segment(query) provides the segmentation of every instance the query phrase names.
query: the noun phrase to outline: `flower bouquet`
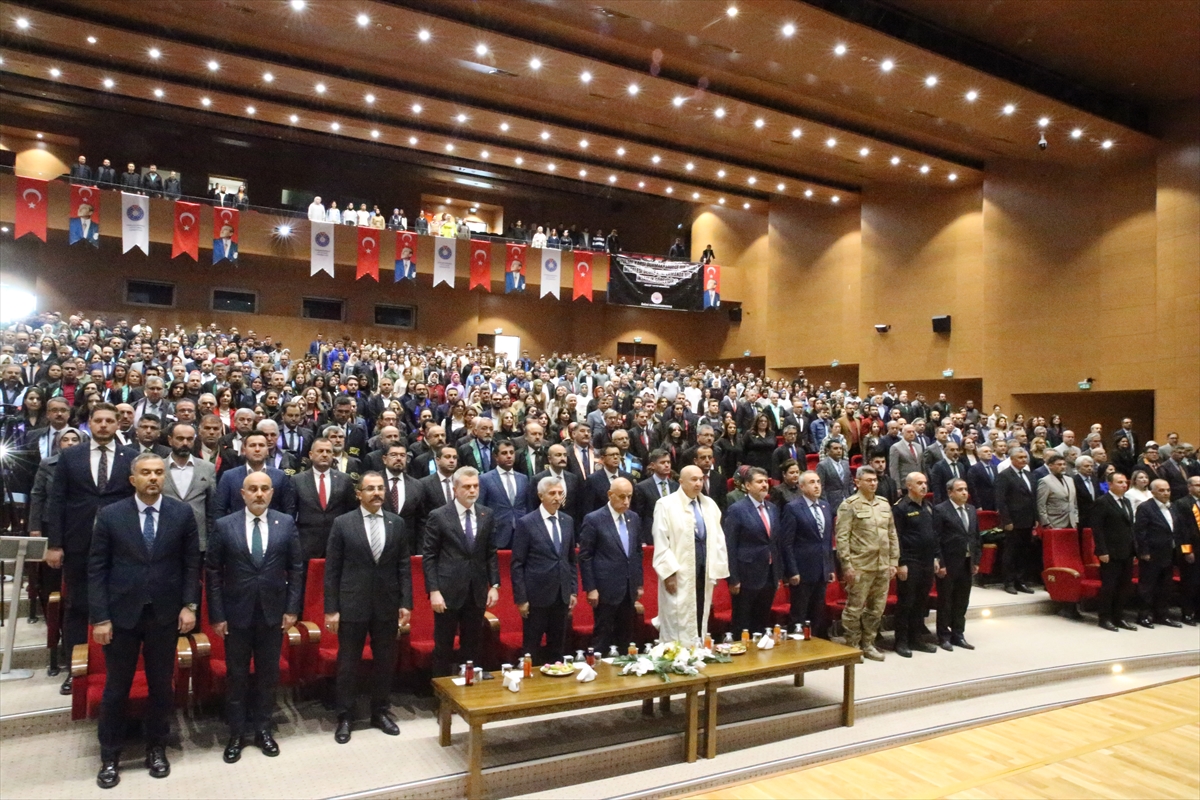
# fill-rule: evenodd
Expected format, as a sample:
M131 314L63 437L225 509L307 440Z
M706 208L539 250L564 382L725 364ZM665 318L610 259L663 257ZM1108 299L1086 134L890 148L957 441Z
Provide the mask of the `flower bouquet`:
M730 663L732 658L699 646L689 647L677 642L656 644L648 652L634 656L628 655L615 657L612 662L616 666L621 667L621 674L641 676L651 673L658 675L664 682L669 682L671 674L690 676L696 676L706 663Z

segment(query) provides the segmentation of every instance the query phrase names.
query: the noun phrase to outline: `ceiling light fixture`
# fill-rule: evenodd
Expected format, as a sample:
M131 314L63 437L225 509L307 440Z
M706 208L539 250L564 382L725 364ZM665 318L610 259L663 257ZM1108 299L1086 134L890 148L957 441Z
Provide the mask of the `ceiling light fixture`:
M413 104L411 107L412 112L415 114L420 114L424 108L419 104Z
M431 35L429 31L425 29L421 29L418 33L418 39L423 42L427 42L431 39Z
M965 98L968 102L972 102L976 101L979 95L978 91L974 90L970 90L965 94Z
M957 180L958 178L957 174L955 173L951 173L947 176L949 181L953 182Z
M155 97L160 99L165 95L164 91L160 88L156 88L153 92Z
M364 101L369 105L375 103L376 99L374 94L369 93L364 96Z
M519 166L523 164L525 160L521 157L519 156L514 159L514 163Z
M893 70L895 65L893 60L889 59L886 59L880 63L880 68L884 73L889 72Z
M274 75L269 71L263 73L262 78L263 82L268 83L272 83L274 80Z
M579 176L582 177L586 177L587 175L587 170L585 169L580 169L579 172Z
M677 108L682 107L685 101L685 98L681 96L675 96L672 101L673 105Z
M1082 129L1078 128L1072 130L1071 135L1072 139L1079 139L1082 137L1083 133Z
M726 172L724 169L720 169L719 171L718 169L717 175L719 178L723 178L726 176Z
M835 138L831 137L826 140L825 145L830 148L835 147L837 143Z
M779 193L785 191L785 184L781 182L776 185L776 189Z
M502 132L507 132L510 128L509 124L506 122L502 122L499 127Z
M210 107L212 102L210 98L206 97L202 97L200 102L202 106L206 107Z
M408 140L409 144L414 146L418 144L418 138L414 136L410 136Z
M836 195L835 195L831 197L831 203L836 204L840 202L840 196Z
M543 131L540 133L540 137L543 141L547 141L550 137L550 133L547 131Z
M54 78L58 78L62 75L61 70L55 67L49 69L49 74Z
M378 139L381 135L379 130L375 129L373 129L370 133L371 137L375 139Z
M542 61L538 58L535 57L530 60L529 65L531 69L535 71L539 70L542 66Z
M95 36L88 36L86 41L90 44L96 44L98 40Z
M447 143L445 146L445 151L449 153L454 151L454 145L451 143Z
M869 155L870 151L868 147L862 147L859 151L860 156L865 157Z
M619 147L616 151L616 155L623 157L626 153L626 149L623 147Z
M834 48L833 52L839 57L844 55L847 51L847 46L842 43L838 43Z
M579 146L582 150L587 148L589 143L586 139L581 139L579 142Z
M743 205L743 209L744 209L748 210L750 207L750 203L748 202L744 202Z
M547 168L550 172L554 172L556 169L556 165L553 163L549 163L551 164L548 164Z
M931 171L929 165L925 164L920 167L919 171L923 174L927 174Z
M765 125L765 120L761 118L757 118L754 123L755 128L762 129Z
M251 105L246 107L246 114L253 116L256 112L256 108Z
M1011 115L1016 111L1016 106L1010 103L1005 105L1002 109L1002 113L1006 115Z
M724 197L720 197L718 201L719 204L724 205L726 201Z
M660 155L654 154L656 155L652 155L651 159L652 163L656 164L660 163L661 159Z
M467 117L464 113L460 113L454 118L459 124L463 124L467 121Z
M645 182L643 181L639 181L638 186L638 188L645 188Z
M726 110L722 107L717 107L714 111L714 116L718 118L718 119L723 118L726 114Z
M475 49L475 54L480 57L488 56L488 48L484 43L479 43Z
M592 79L592 75L589 71L585 71L580 74L580 79L584 84L588 84Z
M1050 123L1050 119L1047 117L1041 117L1038 121L1039 127L1043 128L1047 127Z
M214 60L209 60L206 65L209 71L215 72L215 71L219 70L220 66L218 62Z
M18 29L23 30L28 30L30 26L28 19L21 17L16 19L15 23Z
M673 187L668 186L665 191L669 194L673 194L674 190Z
M738 13L738 9L734 6L731 6L727 9L726 13L728 17L732 18L736 17Z
M333 122L330 127L334 132L340 131L341 125L337 122Z
M697 192L693 192L692 197L693 200L698 200L700 196L701 195Z
M1105 139L1101 144L1102 149L1108 150L1112 148L1114 143L1112 139Z
M290 115L289 120L292 124L295 124L299 122L299 118L297 114L294 114Z
M293 10L298 12L304 10L306 6L306 0L290 0L290 5Z
M611 183L615 183L617 180L617 176L615 175L610 175L607 180Z
M490 158L490 154L488 150L484 150L480 152L480 157L485 160Z
M112 89L115 84L112 78L104 78L102 82L103 86L108 89Z
M162 54L160 49L153 47L148 50L148 55L151 59L156 60L160 58Z
M319 94L324 94L327 90L326 84L321 83L317 83L314 88L315 92Z
M794 128L791 132L792 138L800 138L802 134L802 130L798 128Z
M356 18L357 24L361 27L367 27L370 23L370 18L367 14L363 13L359 13Z
M630 83L627 89L628 93L632 96L636 96L639 92L639 88L637 84Z
M685 164L685 169L690 172L694 170L694 164L691 162L689 162Z
M758 179L754 176L750 176L747 180L750 185L755 185Z
M794 35L796 31L796 26L791 23L786 23L781 30L782 34L786 37L790 37Z
M811 198L814 194L812 189L808 189L804 192L804 196L807 198Z
M931 88L936 86L938 83L938 77L934 75L930 75L926 77L924 82L926 86Z

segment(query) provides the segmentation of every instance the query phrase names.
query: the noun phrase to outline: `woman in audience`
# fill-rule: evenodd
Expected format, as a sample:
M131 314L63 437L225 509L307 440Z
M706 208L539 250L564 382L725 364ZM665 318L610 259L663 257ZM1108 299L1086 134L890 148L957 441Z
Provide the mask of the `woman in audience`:
M104 396L106 402L116 404L131 402L128 398L131 390L126 381L128 368L126 364L119 362L113 365L111 378L107 381Z
M871 419L868 433L862 438L861 445L861 453L866 460L880 445L883 433L882 423L877 419Z
M496 444L502 441L510 441L521 434L516 428L515 419L515 415L510 408L501 412L499 419L499 423L494 430L493 439Z
M1040 436L1036 436L1030 441L1029 456L1029 464L1028 466L1031 471L1040 467L1044 464L1046 452L1049 448L1046 439Z
M667 451L671 458L672 472L677 475L682 467L687 465L682 462L682 455L687 446L687 442L682 425L677 422L672 421L667 423L664 429L665 433L660 447Z
M972 437L966 436L963 441L961 460L966 464L968 469L979 462L977 451L977 441Z
M714 457L723 474L727 476L732 476L742 461L741 439L736 424L732 417L726 417L722 423L721 434L714 444Z
M534 248L547 248L547 238L543 230L542 226L538 226L532 238L530 246Z
M1060 416L1056 414L1050 417L1049 424L1046 426L1047 430L1047 442L1050 447L1055 448L1062 443L1062 435L1064 428Z
M1142 503L1152 499L1153 495L1149 490L1149 485L1151 481L1151 477L1145 470L1139 470L1134 472L1130 486L1125 495L1131 502L1135 514L1138 507Z
M303 396L305 403L305 421L311 426L316 429L323 414L327 409L322 402L319 390L314 386L309 386L304 389Z
M216 406L214 410L214 414L219 417L227 430L233 430L234 426L234 416L237 410L233 405L233 400L232 389L227 386L216 389L214 393L216 401Z
M169 386L166 395L168 400L173 407L177 401L186 398L187 389L187 385L185 381L172 381Z
M774 451L778 447L776 435L771 429L770 420L766 415L760 413L755 419L751 430L747 432L742 441L742 463L767 470L769 475L771 469L771 457Z
M1132 474L1137 460L1129 439L1127 436L1119 436L1111 457L1111 461L1114 466L1120 473L1130 477Z

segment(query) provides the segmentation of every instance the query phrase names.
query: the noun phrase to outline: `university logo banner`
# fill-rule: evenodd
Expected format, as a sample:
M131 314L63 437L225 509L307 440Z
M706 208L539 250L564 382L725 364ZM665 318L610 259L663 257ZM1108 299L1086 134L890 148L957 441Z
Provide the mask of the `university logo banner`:
M330 277L334 277L334 227L333 223L313 221L310 225L310 276L314 276L323 271L327 273Z
M224 261L237 262L238 256L238 242L239 212L235 209L223 207L215 207L213 211L213 265Z
M561 251L557 249L541 249L540 297L550 295L560 300L561 276L562 269L561 260Z
M141 249L145 254L149 255L149 210L148 197L144 195L122 192L122 227L123 253L127 252L135 247Z
M456 238L435 237L435 253L433 286L436 287L443 282L453 289L455 283Z
M418 235L411 231L396 231L395 251L396 255L395 262L394 283L404 279L416 281L416 262L418 250Z
M358 246L356 280L367 275L377 281L379 280L379 230L372 228L358 228Z
M593 301L593 273L592 264L594 253L587 251L574 251L574 260L573 300L583 298L589 301Z
M703 269L699 263L633 257L618 255L610 255L608 294L608 303L651 308L698 311L702 309L702 291Z
M174 201L174 221L172 247L172 259L181 254L187 254L194 260L198 261L199 242L199 220L200 208L199 204L180 201Z
M485 241L471 240L470 278L469 289L473 289L477 286L483 287L485 291L491 292L491 242Z
M72 245L82 241L99 248L99 217L101 192L94 186L71 185L70 213L68 242Z
M14 239L18 239L27 233L32 233L43 242L47 241L47 204L48 185L47 181L23 177L16 177L16 197L14 227Z
M505 266L505 293L524 292L526 287L526 262L527 246L523 244L508 243L506 247Z

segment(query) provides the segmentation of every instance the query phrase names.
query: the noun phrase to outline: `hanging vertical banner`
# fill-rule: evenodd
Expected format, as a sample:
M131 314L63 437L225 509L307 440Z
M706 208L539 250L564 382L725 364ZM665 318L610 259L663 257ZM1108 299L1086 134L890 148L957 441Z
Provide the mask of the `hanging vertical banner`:
M99 226L100 192L96 187L76 185L72 184L71 189L69 229L68 243L72 245L82 241L99 248Z
M441 283L446 283L449 287L453 288L455 284L455 271L456 239L440 237L435 237L435 253L433 286L437 287Z
M14 226L14 239L18 239L26 233L32 233L44 242L47 240L47 181L21 177L16 178L16 200Z
M314 276L323 271L334 278L334 227L333 223L315 221L310 224L311 228L310 249L310 276Z
M573 300L583 298L591 302L593 298L593 278L592 261L594 253L587 251L577 251L574 254Z
M541 255L540 298L549 294L553 295L556 299L560 299L561 276L561 251L557 249L541 249Z
M356 279L368 276L379 282L379 230L367 227L358 229L358 247Z
M483 287L485 291L491 292L491 242L485 241L471 240L470 278L469 289L473 289L477 286Z
M524 292L526 287L526 256L527 246L523 244L508 243L506 247L505 268L505 293Z
M394 281L397 282L403 279L416 280L416 261L418 245L418 235L411 231L396 231L395 249L396 255L395 264Z
M720 308L720 282L721 270L720 266L713 263L705 264L704 271L704 282L703 309L713 309Z
M215 207L213 211L213 265L225 260L237 263L238 255L238 240L239 212L235 209L223 207Z
M200 208L199 204L180 201L174 201L174 222L172 248L172 259L183 253L198 261L199 241L199 220Z
M122 226L123 254L136 247L143 250L144 254L149 254L149 213L148 197L144 195L122 192Z

